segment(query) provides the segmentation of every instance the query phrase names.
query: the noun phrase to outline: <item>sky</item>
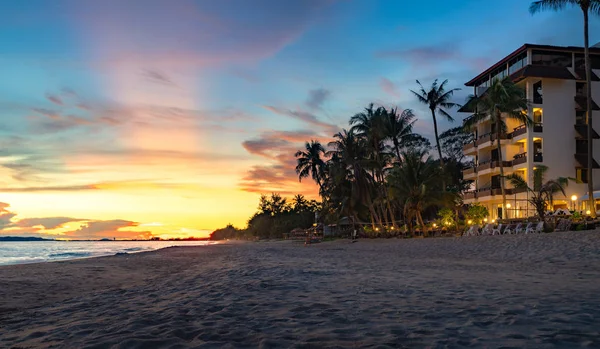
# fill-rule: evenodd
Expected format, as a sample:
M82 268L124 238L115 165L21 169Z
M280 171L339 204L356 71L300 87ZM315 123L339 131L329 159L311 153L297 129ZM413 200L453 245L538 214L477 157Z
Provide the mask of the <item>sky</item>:
M312 138L327 143L332 135L348 125L348 119L371 102L388 107L411 108L420 117L415 130L428 138L433 134L429 113L410 94L418 78L426 87L436 78L449 80L449 87L464 88L454 96L460 104L470 92L462 84L525 43L583 45L582 14L577 10L529 15L527 0L484 1L310 0L56 0L0 1L0 198L0 235L29 236L69 239L176 237L203 236L228 223L243 227L256 209L260 193L278 192L287 197L298 193L317 199L316 186L309 180L297 181L294 153ZM600 40L600 21L593 17L590 29L592 45ZM454 125L443 121L442 131Z

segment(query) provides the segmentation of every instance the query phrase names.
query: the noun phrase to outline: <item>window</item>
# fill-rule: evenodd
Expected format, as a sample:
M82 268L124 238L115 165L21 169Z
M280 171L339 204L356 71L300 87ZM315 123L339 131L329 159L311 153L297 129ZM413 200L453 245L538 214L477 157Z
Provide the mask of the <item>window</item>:
M582 54L576 54L575 57L575 69L584 69L585 67L585 62L584 55ZM600 69L600 55L596 55L592 54L591 53L590 58L592 69Z
M586 94L586 88L587 84L583 82L577 82L576 85L576 95L579 96L585 96Z
M581 182L584 183L588 183L587 174L587 169L583 168L577 168L576 171L576 179Z
M577 139L576 142L576 153L579 154L586 154L588 153L587 144L587 140L583 140Z
M543 102L543 98L542 81L539 81L533 84L533 103L536 104L542 104Z
M542 140L541 138L539 139L534 139L533 148L533 161L536 162L543 162L543 153Z
M543 122L543 109L541 108L533 108L533 120L535 124L542 124Z
M510 61L509 60L509 65L508 74L510 75L521 69L527 65L527 53L525 52Z
M535 65L547 66L558 67L562 67L564 68L572 66L572 53L568 52L550 51L534 50L532 53L532 64Z

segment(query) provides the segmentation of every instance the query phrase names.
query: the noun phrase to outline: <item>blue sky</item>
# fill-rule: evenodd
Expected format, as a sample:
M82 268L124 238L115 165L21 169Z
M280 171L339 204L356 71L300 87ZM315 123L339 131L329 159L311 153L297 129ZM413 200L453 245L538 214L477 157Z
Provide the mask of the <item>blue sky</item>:
M561 13L528 14L528 0L480 1L238 0L213 1L183 0L108 0L0 1L0 77L0 190L4 191L0 213L0 234L52 235L62 237L103 237L117 232L123 237L157 235L199 235L230 222L242 226L255 209L258 195L271 192L315 194L315 186L309 182L298 183L293 168L293 153L308 139L327 140L369 102L414 109L419 117L417 131L430 138L433 129L427 112L408 92L416 87L416 78L428 86L435 78L448 79L450 87L462 87L465 82L524 43L582 45L582 15L575 9ZM600 21L593 17L590 30L592 43L600 41ZM465 88L455 96L459 104L470 91ZM46 220L52 224L31 226L22 222L41 222ZM442 129L453 126L443 122Z

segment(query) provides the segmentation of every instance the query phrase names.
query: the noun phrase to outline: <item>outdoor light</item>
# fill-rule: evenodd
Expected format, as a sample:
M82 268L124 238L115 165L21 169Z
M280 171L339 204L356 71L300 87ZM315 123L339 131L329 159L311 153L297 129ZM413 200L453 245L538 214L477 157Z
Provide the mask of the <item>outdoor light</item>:
M378 226L377 228L375 228L376 231L380 231L379 230Z
M490 222L495 223L495 219L491 219L493 220Z
M572 201L576 201L577 200L577 196L576 195L572 195L571 198Z
M586 212L587 215L590 215L591 213L590 209L589 211L588 209Z
M468 220L468 224L471 224L472 222L472 220Z
M433 223L433 226L434 228L438 226L437 225L436 223Z
M510 209L511 208L511 204L509 203L508 203L505 205L507 206L505 207Z
M489 220L486 218L484 218L484 222L487 222Z

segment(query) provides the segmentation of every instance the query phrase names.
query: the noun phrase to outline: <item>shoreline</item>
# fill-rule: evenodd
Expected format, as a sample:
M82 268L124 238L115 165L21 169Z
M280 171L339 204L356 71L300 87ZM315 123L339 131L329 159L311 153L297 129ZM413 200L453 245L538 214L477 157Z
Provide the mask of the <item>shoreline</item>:
M200 247L209 246L217 244L223 244L227 242L215 241L207 241L206 244L177 245L161 247L154 249L134 251L115 252L111 252L106 254L102 254L86 256L78 256L70 258L58 259L53 259L39 260L28 262L9 263L7 264L0 263L0 269L8 266L37 264L52 263L68 261L91 259L92 258L98 258L116 256L130 255L149 252L155 252L159 250L175 247ZM62 241L56 240L49 240L43 242L60 242ZM138 242L140 241L126 240L133 242ZM144 240L150 243L154 241ZM77 242L87 242L85 241L74 241ZM96 242L102 242L100 241L93 241ZM22 242L15 242L18 243L24 243ZM63 253L69 253L68 251ZM166 242L171 242L169 241L163 241ZM195 241L190 243L195 243Z
M46 263L11 265L0 268L0 347L78 347L97 346L123 348L147 347L184 348L220 347L228 344L232 347L361 347L365 346L398 347L456 346L497 347L504 346L541 348L585 346L600 346L600 331L597 327L600 305L597 299L597 281L600 277L600 234L592 232L513 236L492 236L446 239L410 239L362 240L355 244L341 240L305 246L281 241L256 244L246 243L219 244L204 246L178 246L140 253Z

